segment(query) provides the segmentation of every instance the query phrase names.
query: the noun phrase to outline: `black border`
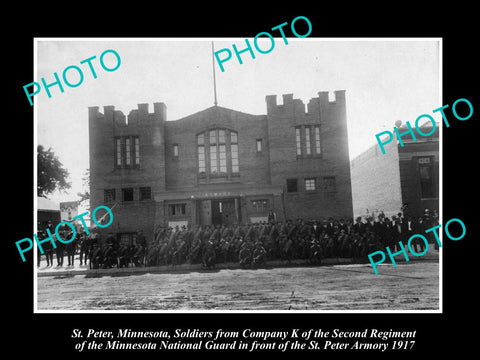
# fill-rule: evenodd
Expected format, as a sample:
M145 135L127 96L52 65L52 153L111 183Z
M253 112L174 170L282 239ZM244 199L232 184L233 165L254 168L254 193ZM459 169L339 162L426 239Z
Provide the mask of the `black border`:
M3 248L5 288L3 292L5 319L12 313L11 320L5 321L3 339L9 348L22 352L31 349L36 354L78 356L110 356L114 353L75 353L71 336L72 328L114 329L127 326L133 329L216 328L240 330L246 327L277 329L311 328L355 330L368 327L417 330L417 341L414 349L399 356L418 354L438 356L451 349L458 355L466 354L474 348L473 335L476 323L469 329L471 314L475 313L476 281L474 263L477 213L474 209L476 190L475 128L480 108L475 84L478 74L474 29L473 8L453 4L446 10L443 5L424 11L406 4L390 4L381 9L364 5L354 9L344 2L333 4L315 3L296 7L278 3L268 5L261 13L257 6L251 7L244 3L215 5L205 3L194 6L186 3L177 11L165 4L120 4L115 8L103 8L86 4L69 15L60 10L48 9L23 11L17 20L21 33L9 37L5 44L9 54L4 56L8 75L5 96L10 100L4 106L8 112L4 120L7 127L5 134L10 140L4 169L7 216L4 223L6 237ZM312 37L443 37L443 104L451 104L459 98L468 98L474 106L474 116L467 121L450 120L450 128L443 128L443 221L453 218L462 219L467 228L467 237L457 242L444 239L443 295L444 314L165 314L33 314L33 256L28 256L24 264L19 257L14 242L33 233L33 180L31 170L33 166L33 109L26 100L22 86L33 81L33 37L235 37L248 38L300 15L308 17L313 25ZM314 353L296 352L287 356L343 356L351 354L344 352ZM154 352L141 355L169 358L179 354ZM276 356L281 354L261 352L247 355ZM368 356L390 356L399 354L368 353ZM4 28L6 36L13 30ZM229 355L220 351L221 356Z

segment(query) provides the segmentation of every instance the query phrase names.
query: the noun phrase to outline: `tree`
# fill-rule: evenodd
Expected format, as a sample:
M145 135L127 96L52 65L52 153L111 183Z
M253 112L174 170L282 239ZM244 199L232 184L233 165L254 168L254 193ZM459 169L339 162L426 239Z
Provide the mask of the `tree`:
M83 183L83 187L87 189L82 193L83 192L78 192L77 195L80 198L79 203L80 204L84 201L86 201L90 199L89 189L90 187L90 176L89 169L86 169L84 176L82 179Z
M63 165L51 149L45 150L42 145L38 145L37 150L37 169L38 173L37 180L37 195L44 197L56 190L63 191L71 187L71 183L67 182L69 176L69 172L63 168Z

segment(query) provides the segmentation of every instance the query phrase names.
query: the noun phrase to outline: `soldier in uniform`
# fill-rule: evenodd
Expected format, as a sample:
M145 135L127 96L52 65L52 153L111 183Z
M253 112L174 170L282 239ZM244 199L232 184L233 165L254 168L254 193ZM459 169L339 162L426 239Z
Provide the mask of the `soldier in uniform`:
M110 268L116 264L116 253L113 247L114 244L110 241L109 242L107 237L107 241L105 244L105 249L103 253L103 268Z
M213 241L213 238L206 243L206 246L204 250L203 259L203 265L208 269L215 268L215 263L216 259L215 248Z
M46 258L47 266L53 266L53 246L50 240L47 242L43 243L42 246ZM46 236L46 234L43 235Z
M348 225L346 224L344 219L342 217L339 221L338 226L339 231L344 230L345 233L348 233Z
M136 239L137 243L138 244L144 248L146 248L146 239L144 235L142 230L138 230Z
M349 236L348 236L343 228L342 228L338 236L339 254L340 257L348 258L352 256L351 251L351 244Z
M46 256L47 266L53 266L53 246L51 241L49 241L42 244L42 247ZM48 236L47 235L47 229L49 230L51 234L54 234L55 229L51 221L52 220L48 220L47 224L43 233L44 237Z
M310 263L315 264L320 264L322 256L319 241L314 237L316 236L312 235L311 240L309 251L309 257Z
M37 237L39 237L41 239L45 238L45 234L42 229L41 231L40 224L40 222L38 222L37 225ZM41 259L41 255L40 248L37 243L37 267L41 266L40 265ZM45 250L42 247L43 251Z
M113 234L113 233L109 232L107 237L105 241L106 241L106 244L109 244L112 248L112 250L116 252L117 250L117 241Z
M62 241L58 241L57 243L56 241L56 250L57 266L63 266L64 256L65 245ZM62 239L66 239L66 232L65 225L63 225L60 230L59 234Z
M102 254L102 250L99 245L97 241L93 243L93 248L89 255L90 255L90 269L98 269L100 266L102 262L103 257Z
M370 226L366 228L366 231L364 237L364 253L363 255L365 256L374 251L378 248L377 244L377 240L373 231L373 228L374 227Z
M271 209L268 214L267 219L268 223L272 224L276 222L276 215Z
M362 221L362 219L360 216L355 219L355 223L353 226L353 230L351 230L355 233L358 233L362 237L365 231L365 225Z
M327 232L325 232L322 237L321 239L321 243L322 251L325 257L333 257L334 255L334 244L333 239L329 236Z
M135 240L134 239L133 247L133 251L132 258L133 262L136 267L145 265L144 264L145 248Z
M252 261L252 254L250 248L250 247L247 242L243 242L240 249L239 254L239 262L241 267L244 268L250 265Z
M79 239L79 251L80 249L79 255L80 265L83 265L83 259L85 259L85 265L86 265L90 248L90 239L86 234L85 230L82 229L80 232Z
M118 253L118 262L117 264L118 268L127 267L129 267L128 266L130 262L130 249L128 243L123 243L120 247Z
M414 228L416 233L425 236L425 231L426 229L423 222L423 218L419 217L415 224ZM416 238L412 240L412 246L418 254L417 248L417 244L418 245L420 249L420 253L422 253L425 249L425 245L424 241L417 237Z
M266 261L266 251L261 242L259 240L255 245L253 253L253 265L264 265Z
M435 226L435 220L433 216L431 214L429 209L425 209L424 212L423 219L423 223L426 230ZM432 231L437 231L439 230L435 230L431 231L425 235L429 243L434 243L434 247L437 251L439 248L438 243L435 239L435 235Z
M73 240L68 243L65 245L65 249L67 253L68 266L74 266L74 258L77 248L78 238L78 237L77 233ZM69 239L72 237L72 231L68 231L67 233L66 231L66 238Z

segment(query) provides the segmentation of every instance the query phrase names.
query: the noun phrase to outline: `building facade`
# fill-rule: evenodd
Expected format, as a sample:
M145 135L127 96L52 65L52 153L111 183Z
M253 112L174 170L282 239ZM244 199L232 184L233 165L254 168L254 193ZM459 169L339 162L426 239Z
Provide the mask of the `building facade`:
M73 217L77 216L78 214L78 208L79 202L77 201L69 201L67 202L60 202L61 220L64 221L71 221Z
M412 129L416 140L415 142L411 134L402 135L403 148L398 141L389 145L383 155L377 143L351 161L353 203L354 216L362 216L383 211L386 216L397 215L406 204L405 214L418 217L424 214L425 209L439 211L439 125L429 137L421 136L416 129ZM426 134L432 132L433 128L431 125L422 127L422 132ZM398 129L400 134L404 134L408 130L405 125Z
M43 197L37 197L37 222L38 230L44 230L48 222L51 221L52 225L55 226L61 222L61 213L59 204L51 200L47 199Z
M308 220L326 217L349 218L353 216L346 114L345 91L335 91L335 101L329 101L328 92L321 92L306 105L299 99L294 99L292 94L283 95L283 104L278 104L276 95L266 96L267 115L253 115L217 106L212 107L175 121L168 121L165 103L154 103L152 114L146 104L140 104L126 116L112 106L104 106L102 114L97 107L89 107L90 191L91 210L102 204L113 208L114 220L108 231L127 238L141 229L149 240L156 229L163 226L227 225L265 221L271 211L278 221L300 218Z

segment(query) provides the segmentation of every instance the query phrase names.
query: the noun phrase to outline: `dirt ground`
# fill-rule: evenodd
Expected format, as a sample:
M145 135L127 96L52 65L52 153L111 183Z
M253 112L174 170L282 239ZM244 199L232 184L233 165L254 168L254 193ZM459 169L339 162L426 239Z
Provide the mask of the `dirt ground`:
M53 276L37 277L37 310L44 310L211 310L410 310L439 309L439 267L437 261L420 261L401 264L394 267L390 264L382 264L379 268L379 275L374 274L370 265L365 264L310 267L295 267L251 270L239 269L225 269L214 271L194 271L166 274L153 273L92 276L93 275Z

